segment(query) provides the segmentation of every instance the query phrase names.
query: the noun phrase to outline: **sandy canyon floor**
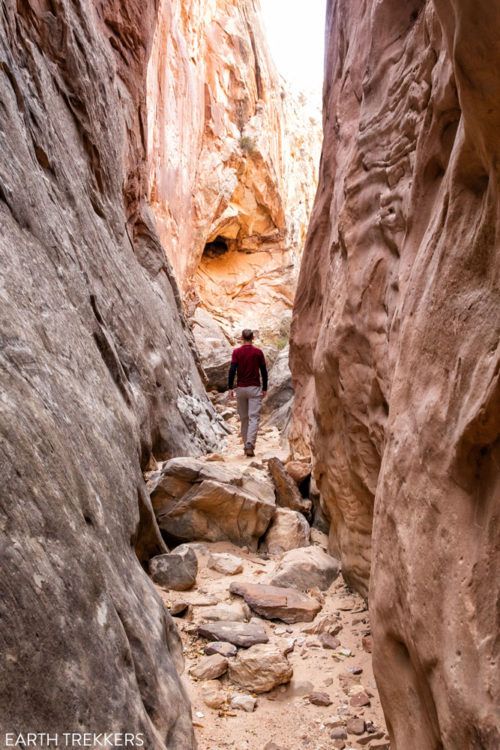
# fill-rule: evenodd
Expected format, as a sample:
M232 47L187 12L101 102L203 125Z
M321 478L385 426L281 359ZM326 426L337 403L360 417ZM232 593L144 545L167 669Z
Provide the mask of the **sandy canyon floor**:
M224 542L212 543L203 542L196 546L199 565L196 586L189 591L179 592L159 590L167 607L189 605L183 613L175 618L182 639L185 659L184 684L192 704L194 725L200 750L232 748L239 750L325 750L372 749L385 750L390 747L372 669L369 613L363 599L348 589L340 574L326 592L315 592L322 604L322 609L312 622L285 623L256 617L250 612L251 622L259 622L269 637L269 642L284 650L294 673L289 683L277 686L269 692L257 694L230 682L227 672L217 680L197 679L190 673L205 657L204 649L210 642L198 636L197 625L204 620L204 610L222 604L230 605L243 600L228 591L232 581L264 582L277 565L278 559ZM265 470L265 460L273 455L286 459L287 450L281 443L276 428L264 428L261 432L255 459L243 457L237 433L237 423L234 417L228 421L232 431L218 460L245 469L251 463ZM206 560L214 553L230 553L241 560L243 571L235 575L226 575L208 567ZM257 699L253 710L242 710L234 707L237 694ZM333 632L338 645L332 649L323 647L320 635ZM326 545L326 536L317 534L315 543Z

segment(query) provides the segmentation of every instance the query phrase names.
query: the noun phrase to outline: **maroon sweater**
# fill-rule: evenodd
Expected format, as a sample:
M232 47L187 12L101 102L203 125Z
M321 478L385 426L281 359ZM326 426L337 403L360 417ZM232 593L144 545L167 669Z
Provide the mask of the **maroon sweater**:
M235 375L237 372L237 387L254 386L261 386L260 375L262 376L262 387L263 391L267 391L268 381L268 375L264 355L262 350L250 344L245 344L233 351L231 364L229 372L228 385L229 389L233 388Z

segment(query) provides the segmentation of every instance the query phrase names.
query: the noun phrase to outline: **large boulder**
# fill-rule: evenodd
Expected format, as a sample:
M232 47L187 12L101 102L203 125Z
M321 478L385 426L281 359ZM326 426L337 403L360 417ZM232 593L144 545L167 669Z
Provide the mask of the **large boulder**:
M279 353L269 373L269 388L268 393L263 405L263 420L267 424L276 426L281 432L286 433L288 428L291 416L293 399L293 390L292 379L289 364L289 346L285 346Z
M166 589L181 591L189 589L195 585L198 568L197 558L195 552L188 545L181 545L171 553L156 556L149 561L149 572L153 581L162 587Z
M317 600L291 588L273 586L269 585L240 582L233 582L230 586L230 592L243 597L248 606L258 615L267 619L279 619L289 624L300 622L309 622L316 616L321 609L321 605Z
M153 506L155 510L169 505L173 499L181 498L195 484L207 480L233 485L269 504L275 505L275 492L273 484L259 472L250 467L243 471L238 467L234 467L219 463L191 457L178 457L165 462L160 469L150 474L148 478L148 489L150 493Z
M329 555L318 546L310 546L291 550L283 556L269 580L270 584L274 586L290 587L305 591L315 587L325 591L337 577L340 571L340 562Z
M232 347L224 332L212 315L201 307L197 307L192 319L192 329L195 342L206 377L208 387L223 391L227 390L228 376L232 353Z
M310 543L310 528L308 523L304 516L298 512L283 508L278 508L274 514L273 519L263 540L261 546L262 550L274 555L279 555L286 551L301 547L307 547Z
M269 458L268 467L275 486L276 500L278 506L287 508L305 513L311 510L312 504L310 500L303 498L296 483L286 470L284 465L278 457Z
M158 526L176 540L190 540L199 539L213 542L228 540L236 544L246 545L253 549L257 548L258 540L265 532L275 511L273 506L256 498L231 485L206 480L195 486L170 508L157 513Z
M178 458L167 462L149 481L152 503L159 526L171 539L179 541L202 540L211 542L226 541L256 549L259 539L266 531L275 511L274 495L271 484L257 477L251 468L242 474L241 470L198 459Z
M280 685L290 682L293 675L293 669L286 656L280 648L275 645L256 645L244 651L240 651L234 659L229 662L228 669L228 676L231 681L255 693L261 693L268 692Z

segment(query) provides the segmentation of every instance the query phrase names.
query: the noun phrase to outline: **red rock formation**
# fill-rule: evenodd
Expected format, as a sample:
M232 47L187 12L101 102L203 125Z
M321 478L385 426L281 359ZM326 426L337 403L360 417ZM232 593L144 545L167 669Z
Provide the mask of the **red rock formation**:
M255 0L217 0L211 3L194 0L186 11L184 0L163 1L148 73L150 197L163 243L174 268L190 314L199 302L232 335L243 327L257 328L268 340L280 338L280 322L285 318L288 332L300 254L315 189L320 136L318 123L311 117L307 106L285 89L270 60Z
M341 555L345 577L366 594L373 560L370 595L376 675L395 749L497 748L500 740L494 712L499 696L495 608L498 593L500 462L499 307L500 151L500 12L497 3L465 0L381 0L377 2L330 1L328 12L324 126L325 136L319 188L301 271L292 330L292 367L297 395L293 438L296 454L314 453L317 482L331 517L331 547Z
M0 299L0 434L2 559L0 633L4 661L0 697L0 733L20 731L118 731L143 734L147 748L189 748L193 743L189 706L176 671L182 661L177 632L139 563L163 549L141 473L151 456L192 452L214 443L213 416L190 351L169 268L146 208L145 123L146 69L157 9L155 2L81 0L73 3L0 0Z

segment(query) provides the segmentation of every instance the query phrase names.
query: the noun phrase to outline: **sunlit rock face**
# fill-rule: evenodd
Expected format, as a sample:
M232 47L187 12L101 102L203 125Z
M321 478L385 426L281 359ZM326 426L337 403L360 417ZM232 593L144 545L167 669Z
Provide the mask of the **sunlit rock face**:
M116 731L142 735L145 748L190 748L194 745L189 706L175 668L183 664L177 633L140 564L164 549L140 472L152 457L198 452L218 445L213 416L192 356L169 267L146 208L145 109L146 67L157 15L154 1L56 3L40 2L13 3L0 0L0 294L1 304L0 401L1 529L0 638L4 660L0 696L0 736L8 732Z
M500 20L497 4L462 0L350 2L329 2L324 119L325 138L318 193L303 260L292 327L292 370L297 395L293 439L297 455L313 453L317 482L331 517L330 548L342 557L343 574L366 595L372 566L370 597L376 674L394 746L399 750L434 748L494 748L500 743L494 717L499 674L495 669L495 602L498 598L498 499L500 495L499 276L500 53L498 43Z
M187 9L181 0L162 3L148 74L148 103L150 198L163 243L174 268L189 315L200 303L230 336L243 326L259 329L262 341L275 341L288 332L299 261L314 193L320 142L320 125L309 103L287 91L273 67L261 27L255 0L193 0Z

